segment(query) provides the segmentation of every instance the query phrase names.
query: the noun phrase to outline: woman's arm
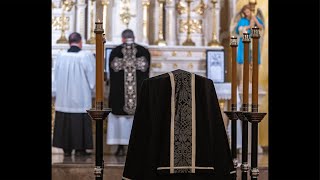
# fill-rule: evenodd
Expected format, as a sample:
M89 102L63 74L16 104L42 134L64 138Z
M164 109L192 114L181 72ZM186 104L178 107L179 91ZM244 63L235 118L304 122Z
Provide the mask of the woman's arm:
M263 29L263 25L260 23L256 17L257 16L253 16L253 18L252 18L255 24L261 29Z

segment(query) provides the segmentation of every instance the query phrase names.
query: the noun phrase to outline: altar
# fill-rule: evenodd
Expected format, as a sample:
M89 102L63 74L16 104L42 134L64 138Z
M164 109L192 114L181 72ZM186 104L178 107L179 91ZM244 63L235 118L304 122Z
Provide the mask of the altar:
M189 46L191 47L183 46L166 46L148 45L144 46L150 50L151 58L150 77L156 76L162 74L178 69L185 70L197 74L201 76L206 77L207 73L207 69L206 50L217 50L222 51L224 50L222 46L215 47L205 46ZM229 110L230 106L231 92L231 82L214 82L215 89L220 103L220 107L222 111ZM64 44L62 45L52 45L52 62L53 64L57 54L68 49L70 45ZM95 45L86 44L83 46L83 50L95 53ZM266 94L266 92L259 88L259 99L262 99ZM117 44L108 43L105 46L106 49L110 49L114 48ZM242 97L242 89L241 85L238 89L238 95L241 100ZM228 121L226 116L222 112L224 119L225 124L227 127ZM249 97L251 97L251 86L249 89ZM106 90L105 95L107 101L108 92ZM54 74L54 69L52 69L52 75ZM51 77L54 81L54 76ZM237 106L240 107L241 103ZM249 98L249 103L251 100Z
M135 41L149 49L151 56L151 64L150 75L151 77L177 69L181 69L207 77L206 50L217 50L224 51L224 47L219 44L209 44L219 39L220 16L220 1L198 0L191 1L173 0L157 0L153 1L147 0L91 0L87 1L83 0L52 0L52 66L58 53L67 49L68 45L66 41L61 41L61 39L66 39L69 33L76 31L83 35L84 42L83 50L95 53L95 46L93 29L94 23L97 19L103 21L106 40L105 48L111 48L121 43L121 33L124 29L128 28L133 30L136 36ZM215 83L219 100L224 101L228 101L231 97L229 90L231 86L229 82ZM226 67L221 72L226 75Z

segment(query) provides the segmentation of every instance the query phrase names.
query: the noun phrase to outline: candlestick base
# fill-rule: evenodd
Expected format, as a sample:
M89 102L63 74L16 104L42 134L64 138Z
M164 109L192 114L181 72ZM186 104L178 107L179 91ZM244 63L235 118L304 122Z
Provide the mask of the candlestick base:
M208 43L208 46L215 47L220 46L219 42L215 39L211 41Z
M236 111L224 111L224 113L228 116L229 120L235 120L239 119L237 115Z
M238 162L237 158L234 158L233 161L234 168L237 170L238 166Z
M237 111L235 112L238 117L241 121L248 121L248 119L247 119L245 115L244 117L244 113L247 113L244 111Z
M58 44L67 44L68 42L68 41L64 35L63 35L55 42Z
M96 44L96 40L95 37L89 37L91 38L87 40L86 43L89 44Z
M94 173L95 177L102 177L103 171L103 167L99 166L96 166L94 169Z
M251 112L243 112L242 114L244 115L249 122L254 123L252 122L260 123L267 113Z
M89 110L87 110L88 114L92 120L105 120L106 118L112 110L111 108L104 108L103 110L95 109L97 108L93 108Z
M165 40L161 39L158 40L154 43L159 46L166 46L167 45Z
M182 45L185 46L195 46L195 43L190 39L186 39L185 43L184 41Z

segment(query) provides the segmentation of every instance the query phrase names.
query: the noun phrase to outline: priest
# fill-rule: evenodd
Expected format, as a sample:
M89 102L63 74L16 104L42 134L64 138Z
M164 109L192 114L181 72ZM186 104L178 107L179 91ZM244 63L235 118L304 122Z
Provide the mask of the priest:
M206 180L210 179L219 180L229 180L235 174L229 145L213 81L183 70L176 70L171 72L144 80L142 85L137 108L135 113L122 180Z
M112 110L108 117L107 140L107 145L119 145L116 154L120 156L125 155L124 145L128 145L133 120L133 116L135 112L137 103L137 99L139 92L139 90L143 80L149 77L150 57L149 51L144 47L134 42L135 37L133 31L129 29L127 29L122 32L122 44L114 48L111 53L109 59L110 87L109 102L109 106Z

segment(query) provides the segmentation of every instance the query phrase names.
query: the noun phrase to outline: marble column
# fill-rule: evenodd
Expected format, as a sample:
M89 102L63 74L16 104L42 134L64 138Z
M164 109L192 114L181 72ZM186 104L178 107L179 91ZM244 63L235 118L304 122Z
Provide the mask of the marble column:
M217 2L214 10L216 20L215 18L215 33L218 41L220 42L220 15L221 3L220 1L222 0L217 0Z
M167 0L166 3L165 8L166 12L165 10L166 15L165 24L166 37L165 38L168 45L176 45L176 19L175 4L175 0Z
M132 27L128 26L133 30L134 30L135 36L135 42L139 43L142 45L148 45L149 40L148 39L148 34L144 34L147 33L149 31L148 27L149 21L148 22L149 16L149 10L150 5L146 8L143 4L149 2L149 4L151 0L129 0L131 1L131 5L130 9L132 16L131 20L133 24L134 23Z
M109 27L109 18L108 7L110 3L109 0L102 0L101 3L103 11L102 13L103 25L104 33L107 41L108 41Z
M95 36L94 31L93 33L95 26L95 24L94 24L96 20L96 0L88 0L88 14L87 12L88 17L87 20L88 18L87 25L88 23L87 30L87 40L93 40L90 42L93 44L94 44ZM88 43L87 41L85 42Z
M143 15L142 19L143 23L142 22L143 26L143 32L142 43L147 44L149 44L148 35L149 26L148 19L149 18L148 9L150 4L150 0L144 0L142 1L143 9Z
M76 32L78 32L82 35L83 41L84 42L86 41L85 34L85 9L87 5L85 2L85 0L79 0L78 2L77 0L76 9Z
M128 28L130 29L134 32L135 36L135 41L137 42L141 42L142 37L137 35L140 34L141 36L141 32L142 18L141 19L138 17L142 17L142 4L141 0L129 0L130 4L130 15L131 17L130 22Z
M158 0L155 0L154 5L154 15L153 13L154 21L153 27L154 29L154 40L156 41L158 39L159 29L159 4Z
M229 10L231 19L235 16L237 12L236 9L236 4L237 0L229 0L230 8L230 12Z
M123 24L122 23L119 16L121 10L120 7L121 1L119 0L115 0L114 2L113 0L112 13L112 24L114 24L114 26L111 26L111 30L112 40L113 43L117 43L117 44L121 43L121 32L120 28L123 29L125 28L125 25ZM115 25L116 24L118 25Z
M220 39L220 14L221 6L224 4L221 4L220 0L217 0L217 2L215 5L215 7L213 7L211 0L208 0L208 8L206 12L206 22L208 23L206 26L207 31L206 32L207 42L209 42L213 39L212 34L213 36L213 30L216 37L216 39L219 41L217 42L221 42Z

